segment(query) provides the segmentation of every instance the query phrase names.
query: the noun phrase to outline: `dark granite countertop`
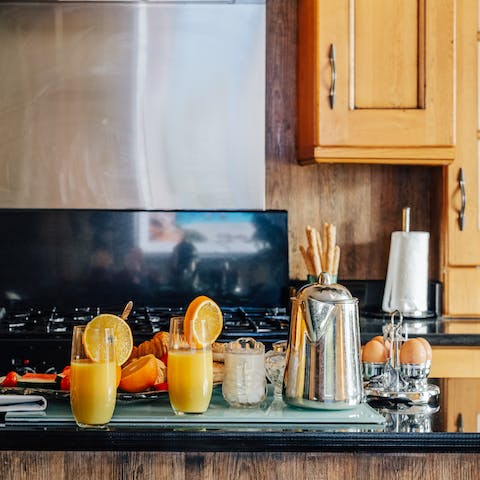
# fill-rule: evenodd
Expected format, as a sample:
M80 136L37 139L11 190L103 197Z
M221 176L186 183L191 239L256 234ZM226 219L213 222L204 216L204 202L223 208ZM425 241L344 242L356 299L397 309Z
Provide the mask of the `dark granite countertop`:
M446 346L473 347L480 346L480 333L468 333L470 331L475 331L476 327L480 325L480 318L461 318L440 317L428 319L408 319L403 321L407 329L409 337L421 336L428 340L432 346ZM383 319L361 317L360 322L361 342L364 344L376 335L382 335L382 327L389 320ZM463 328L455 328L460 333L450 333L452 330L451 326L455 324L461 324ZM477 330L480 332L480 326Z
M386 423L323 423L317 420L309 423L295 422L284 423L276 422L250 422L246 423L227 421L213 423L197 418L195 423L172 423L172 413L163 418L163 412L155 418L135 417L135 409L143 407L123 406L125 412L134 417L132 421L112 421L107 430L83 430L78 428L71 418L58 418L55 422L27 419L23 421L7 421L6 426L0 427L0 445L2 450L69 451L109 451L222 452L371 452L457 452L480 453L480 434L472 433L446 432L441 423L441 412L430 413L423 411L412 414L396 411L382 412ZM146 410L155 417L155 411L169 409L168 396L147 403ZM48 407L54 410L58 407L65 412L69 412L68 400L56 400ZM270 396L264 407L265 412L273 406ZM293 416L301 416L303 411L297 409ZM222 396L217 389L217 399Z

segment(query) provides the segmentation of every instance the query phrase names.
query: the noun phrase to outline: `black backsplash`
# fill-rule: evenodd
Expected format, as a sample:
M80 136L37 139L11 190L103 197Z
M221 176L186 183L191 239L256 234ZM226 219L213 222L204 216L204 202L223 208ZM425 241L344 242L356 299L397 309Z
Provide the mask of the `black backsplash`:
M359 304L360 316L366 316L371 313L381 312L385 284L385 280L339 280L339 283L346 287L354 297L358 298ZM441 283L437 281L429 281L428 294L428 310L434 318L442 315L442 303L443 287ZM291 283L294 290L297 290L307 283L301 280L295 280Z
M93 307L120 308L130 299L136 306L185 307L196 295L205 294L211 296L220 306L265 307L285 305L288 282L288 240L287 211L139 211L85 210L0 210L0 224L2 228L0 243L0 306L22 308L55 307L61 310L77 307Z

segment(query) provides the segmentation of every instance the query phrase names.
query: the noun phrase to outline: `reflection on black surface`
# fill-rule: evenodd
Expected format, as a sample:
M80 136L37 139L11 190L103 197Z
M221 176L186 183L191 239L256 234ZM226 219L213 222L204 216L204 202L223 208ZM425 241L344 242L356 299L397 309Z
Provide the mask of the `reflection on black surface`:
M286 304L284 296L288 287L288 262L287 213L282 211L252 212L165 212L56 210L2 210L0 214L2 233L0 240L0 291L3 305L13 304L70 306L75 305L122 305L129 299L133 299L136 305L183 306L197 294L208 294L223 306L273 306Z

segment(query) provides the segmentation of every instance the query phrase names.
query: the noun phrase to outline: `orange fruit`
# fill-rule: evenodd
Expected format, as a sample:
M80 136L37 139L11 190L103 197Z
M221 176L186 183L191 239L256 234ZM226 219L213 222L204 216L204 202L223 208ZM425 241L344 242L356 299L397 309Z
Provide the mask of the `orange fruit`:
M117 379L116 386L118 389L121 380L122 370L120 365L117 365Z
M132 393L136 393L144 391L153 386L157 377L158 370L156 357L152 354L149 354L135 359L122 369L121 378L119 385L120 389Z
M184 331L187 341L192 345L199 348L212 344L219 336L223 328L223 315L218 305L210 298L202 295L197 297L191 301L186 311L184 319Z
M101 314L92 319L86 326L83 337L83 343L86 355L92 360L97 361L100 359L100 342L94 329L112 328L114 337L116 361L117 365L122 365L127 361L131 354L133 347L133 338L131 330L128 324L121 317L111 314Z

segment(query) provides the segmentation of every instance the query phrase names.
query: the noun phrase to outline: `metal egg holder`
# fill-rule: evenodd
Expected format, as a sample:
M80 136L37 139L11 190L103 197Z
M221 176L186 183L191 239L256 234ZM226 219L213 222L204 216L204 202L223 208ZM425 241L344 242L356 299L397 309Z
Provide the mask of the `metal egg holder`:
M427 378L430 372L431 360L423 364L401 364L399 360L400 347L409 338L403 327L403 315L397 310L390 314L390 322L383 327L384 340L390 342L389 356L385 363L362 363L362 370L364 381L364 392L367 402L373 407L390 411L394 410L416 414L433 413L439 409L439 398L440 390L438 386L427 382ZM398 322L394 321L398 316Z

